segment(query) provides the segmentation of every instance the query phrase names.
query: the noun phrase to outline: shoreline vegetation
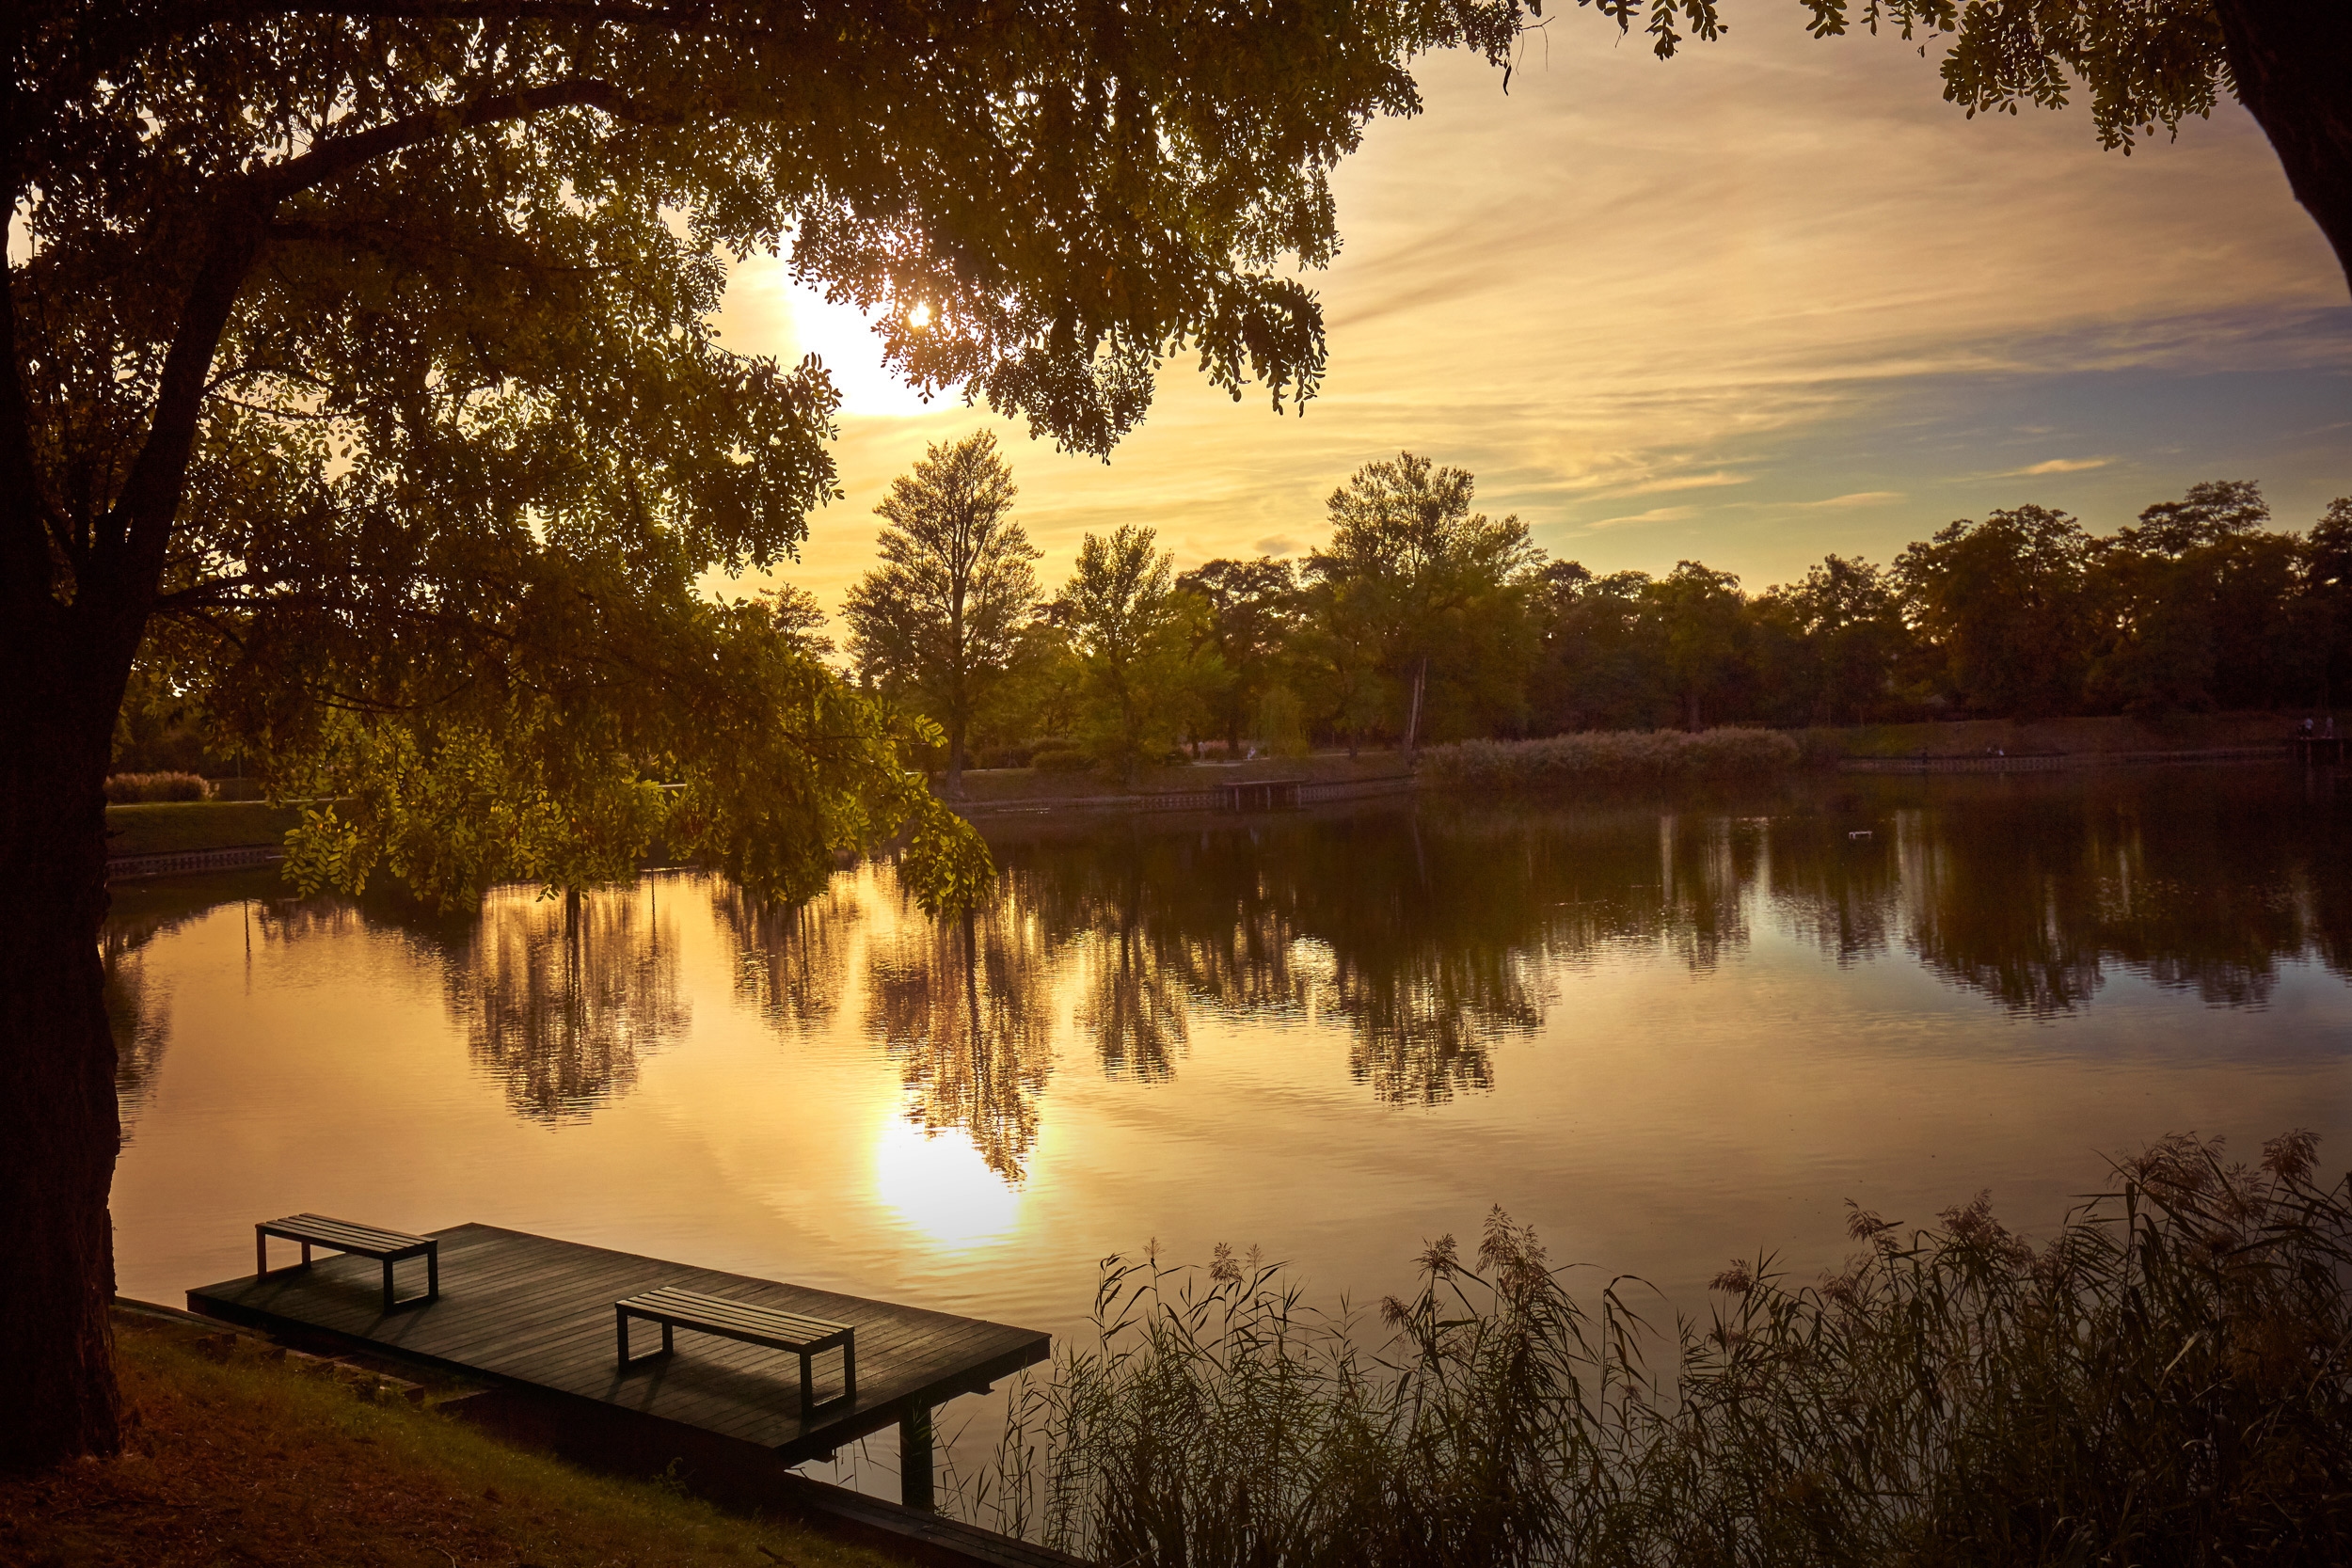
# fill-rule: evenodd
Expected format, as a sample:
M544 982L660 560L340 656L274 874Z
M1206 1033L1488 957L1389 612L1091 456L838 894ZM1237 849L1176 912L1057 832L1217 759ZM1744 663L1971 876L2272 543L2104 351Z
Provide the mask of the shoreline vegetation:
M1800 744L1787 734L1772 730L1722 727L1693 732L1670 731L1582 733L1534 740L1470 740L1431 749L1421 757L1418 775L1438 789L1521 794L1564 788L1590 782L1713 781L1767 778L1794 768L1802 759Z
M1797 768L1829 769L1847 760L2053 755L2132 755L2148 757L2285 743L2306 714L2259 710L2150 719L2116 716L1926 721L1786 730L1739 724L1694 732L1669 729L1572 732L1540 738L1471 740L1425 748L1412 763L1398 750L1376 748L1228 760L1214 757L1138 768L1131 788L1101 771L1030 767L966 769L956 806L969 810L1127 796L1139 800L1226 784L1280 780L1319 783L1367 782L1410 774L1438 788L1534 791L1590 784L1765 779ZM2317 709L2308 717L2324 721L2331 716Z
M413 1408L373 1379L336 1363L294 1356L261 1338L117 1308L112 1328L127 1413L124 1452L30 1476L0 1477L0 1562L155 1567L238 1562L403 1568L430 1563L532 1563L555 1568L656 1562L691 1567L881 1568L898 1560L781 1520L746 1518L689 1496L673 1481L632 1481L591 1474L484 1433L434 1407Z
M1661 1322L1655 1296L1623 1276L1582 1300L1529 1230L1494 1212L1472 1258L1444 1237L1422 1256L1418 1293L1368 1313L1316 1314L1284 1269L1220 1248L1206 1270L1113 1258L1103 1272L1091 1339L1069 1343L1013 1396L993 1493L969 1500L980 1523L1110 1564L1679 1564L2343 1563L2352 1550L2352 1176L2322 1185L2310 1134L2275 1138L2254 1166L2231 1162L2219 1142L2172 1136L2113 1166L2113 1181L2040 1246L2003 1227L1984 1194L1917 1227L1853 1209L1848 1230L1860 1250L1839 1270L1801 1285L1765 1258L1733 1264L1712 1282L1708 1315Z
M968 813L1048 807L1060 802L1187 792L1224 784L1291 780L1320 783L1372 782L1412 775L1428 786L1454 791L1492 790L1522 795L1585 785L1766 779L1798 768L1829 769L1847 760L2044 755L2158 754L2283 743L2304 714L2259 711L2147 720L2117 716L1938 721L1791 730L1730 725L1706 731L1588 731L1527 740L1474 740L1423 749L1415 767L1397 751L1380 749L1186 763L1138 768L1131 788L1099 771L1037 768L972 768L962 775L963 795L948 803ZM109 805L109 857L115 859L278 844L299 821L299 811L261 800L222 799L217 782L213 799Z

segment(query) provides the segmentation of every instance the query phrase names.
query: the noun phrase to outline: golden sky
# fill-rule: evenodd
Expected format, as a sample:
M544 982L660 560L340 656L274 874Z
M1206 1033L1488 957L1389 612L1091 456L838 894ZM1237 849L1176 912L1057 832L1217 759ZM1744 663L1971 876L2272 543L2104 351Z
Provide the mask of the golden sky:
M1534 36L1505 96L1499 72L1457 55L1423 61L1424 114L1377 124L1337 177L1343 253L1315 282L1327 311L1330 373L1302 418L1216 394L1184 360L1164 369L1153 412L1107 464L1059 454L979 408L920 403L886 376L860 319L792 286L781 262L758 260L737 272L719 325L729 347L785 356L819 352L847 395L837 456L848 499L818 513L795 579L833 609L872 557L875 500L927 446L994 423L1004 436L1047 583L1059 584L1085 532L1146 522L1185 566L1219 555L1299 552L1325 538L1324 498L1359 465L1406 447L1474 472L1485 510L1520 515L1547 551L1601 569L1666 570L1690 556L1767 587L1832 550L1882 561L1949 519L2030 500L2068 508L2102 532L2202 478L2262 480L2283 526L2305 528L2329 498L2352 492L2352 316L2343 275L2251 119L2233 105L2127 157L2098 149L2086 109L1969 119L1940 100L1934 60L1892 39L1808 40L1789 6L1737 22L1727 39L1666 64L1580 9Z

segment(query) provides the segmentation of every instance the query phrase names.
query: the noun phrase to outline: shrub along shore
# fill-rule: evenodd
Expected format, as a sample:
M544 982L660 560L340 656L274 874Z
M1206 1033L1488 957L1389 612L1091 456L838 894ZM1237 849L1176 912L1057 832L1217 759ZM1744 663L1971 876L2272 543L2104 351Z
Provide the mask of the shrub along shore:
M1581 733L1527 741L1471 740L1430 750L1421 759L1418 774L1435 786L1457 791L1556 792L1581 783L1768 778L1794 768L1801 758L1798 743L1788 735L1772 730L1723 727L1690 733L1676 731Z

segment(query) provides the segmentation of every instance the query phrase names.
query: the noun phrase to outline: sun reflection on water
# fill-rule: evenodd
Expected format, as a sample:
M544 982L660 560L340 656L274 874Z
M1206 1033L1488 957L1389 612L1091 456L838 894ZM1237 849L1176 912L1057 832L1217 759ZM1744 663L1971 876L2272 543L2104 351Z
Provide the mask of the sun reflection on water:
M967 1250L1007 1239L1018 1228L1022 1194L992 1168L968 1135L958 1130L927 1131L895 1116L883 1123L875 1146L875 1187L880 1202L930 1244L953 1250Z

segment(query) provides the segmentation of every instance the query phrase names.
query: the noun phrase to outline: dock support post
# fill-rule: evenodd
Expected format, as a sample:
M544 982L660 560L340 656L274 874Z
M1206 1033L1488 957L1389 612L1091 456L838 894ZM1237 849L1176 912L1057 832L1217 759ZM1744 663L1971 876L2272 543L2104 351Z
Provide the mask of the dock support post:
M899 1420L899 1439L902 1502L907 1508L930 1511L935 1507L933 1489L933 1434L932 1411L927 1404L910 1403Z

